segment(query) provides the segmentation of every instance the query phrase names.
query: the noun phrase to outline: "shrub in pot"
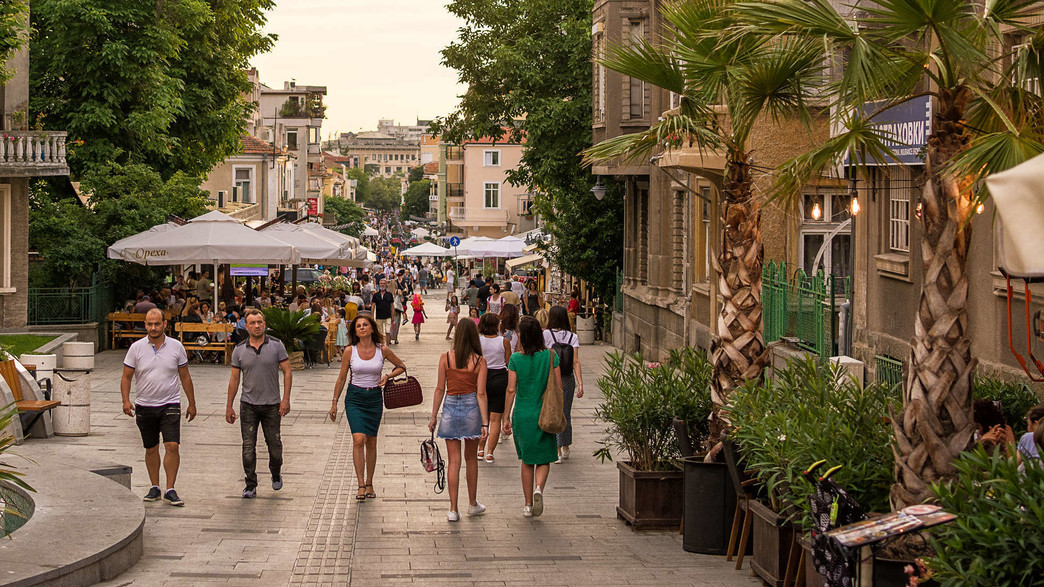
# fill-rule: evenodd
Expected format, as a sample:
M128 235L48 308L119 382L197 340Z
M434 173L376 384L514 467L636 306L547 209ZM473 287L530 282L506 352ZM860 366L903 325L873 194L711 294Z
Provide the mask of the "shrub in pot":
M1016 431L1025 430L1026 424L1025 415L1028 410L1039 403L1039 400L1026 384L1021 382L1007 381L985 377L975 377L973 392L974 399L987 399L1000 403L1000 408L1009 426Z
M608 357L605 375L598 380L604 398L596 410L596 416L607 424L601 448L594 455L606 461L621 453L625 459L617 464L620 474L620 502L616 512L636 528L677 527L682 518L682 483L679 446L672 426L675 415L690 423L690 438L699 442L706 434L706 420L711 410L710 385L711 365L700 350L686 348L671 351L668 360L662 363L646 363L640 354L614 353Z
M790 362L767 382L750 381L735 394L724 411L733 425L730 437L765 489L767 503L752 505L754 545L752 568L770 584L781 582L793 538L787 531L792 523L802 534L813 529L809 500L815 488L801 475L815 461L826 460L825 469L841 465L832 478L868 511L889 511L888 495L893 476L894 458L891 448L889 407L900 403L899 389L876 384L862 387L839 366L810 357Z
M931 529L931 540L936 554L927 561L936 581L945 586L1041 585L1044 579L1044 465L1039 461L1029 461L1021 472L1014 459L988 455L980 445L973 450L965 453L953 463L958 475L955 481L933 485L932 490L942 508L957 515L957 520Z
M280 340L285 346L289 355L291 369L296 370L302 370L304 365L302 341L312 339L320 333L320 316L312 314L306 314L306 310L291 312L287 309L275 307L270 307L262 310L266 320L267 334Z

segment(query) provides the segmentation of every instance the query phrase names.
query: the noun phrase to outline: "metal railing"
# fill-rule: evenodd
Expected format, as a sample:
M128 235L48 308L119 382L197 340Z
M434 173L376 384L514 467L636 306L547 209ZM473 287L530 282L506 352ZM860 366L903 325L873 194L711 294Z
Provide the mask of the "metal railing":
M890 386L903 386L903 361L886 355L876 355L875 359L876 365L876 381Z
M81 324L103 321L111 307L112 294L110 283L100 282L95 278L92 286L73 288L28 288L28 325Z
M791 278L787 275L786 263L769 262L762 273L762 292L764 339L767 344L785 338L794 338L798 346L825 358L837 354L838 332L838 312L841 302L848 298L849 278L830 275L824 276L821 271L811 277L799 269Z

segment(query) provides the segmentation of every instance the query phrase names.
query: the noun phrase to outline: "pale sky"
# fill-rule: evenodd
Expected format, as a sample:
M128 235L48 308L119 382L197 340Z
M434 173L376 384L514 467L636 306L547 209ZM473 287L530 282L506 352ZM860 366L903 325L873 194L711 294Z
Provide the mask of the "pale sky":
M447 114L456 106L465 86L456 83L456 72L440 65L440 50L456 38L456 30L463 23L445 10L446 0L277 0L277 6L269 14L265 32L280 36L272 51L253 60L263 84L282 89L283 82L293 79L300 85L326 85L328 92L325 100L327 117L322 128L323 140L339 132L375 130L379 118L394 118L398 124L414 124L417 117L428 119Z

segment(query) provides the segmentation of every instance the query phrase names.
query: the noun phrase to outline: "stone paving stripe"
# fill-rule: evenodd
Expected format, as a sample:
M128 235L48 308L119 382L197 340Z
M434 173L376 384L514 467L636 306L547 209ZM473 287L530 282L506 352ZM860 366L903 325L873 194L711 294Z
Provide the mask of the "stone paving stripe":
M212 519L214 514L185 514L177 512L173 512L158 510L151 508L146 508L146 516L151 517L176 518L181 519Z
M599 514L577 514L576 517L579 518L599 519L603 517Z
M158 555L145 555L144 558L156 559L161 560L182 560L184 557L184 555L162 555L156 554Z
M289 497L285 497L267 496L262 495L255 498L250 498L256 500L264 500L287 501L293 501L293 498ZM223 497L226 499L235 499L245 501L241 495L228 495Z
M454 535L459 534L459 530L407 530L397 531L383 530L382 528L382 535L401 535L405 536L414 535Z
M279 534L281 530L263 530L247 528L203 528L199 531L204 532L235 533L247 533L254 534L258 533L273 534Z
M472 573L398 573L396 574L381 574L381 579L410 578L472 578Z
M199 578L204 579L208 578L217 579L259 579L262 573L229 573L215 572L211 573L199 572L181 572L175 571L170 574L171 577L192 578Z
M569 555L542 555L520 556L472 556L466 555L466 561L471 562L526 561L576 561L583 560L581 556Z

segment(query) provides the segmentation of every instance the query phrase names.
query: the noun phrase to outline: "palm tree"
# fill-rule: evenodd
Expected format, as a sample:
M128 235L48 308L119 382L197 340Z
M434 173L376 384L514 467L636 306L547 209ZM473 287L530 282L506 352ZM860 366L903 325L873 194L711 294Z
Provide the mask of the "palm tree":
M968 327L968 259L973 211L988 194L986 189L972 190L986 174L1006 169L1044 150L1041 96L1025 89L1024 80L1041 80L1041 57L1044 39L1039 23L1042 7L1036 0L989 0L985 2L925 0L878 0L846 18L827 0L761 0L739 7L737 19L756 31L821 40L830 56L844 56L844 72L830 83L836 126L846 129L825 144L786 163L775 187L784 196L848 154L854 162L883 158L889 153L870 115L861 113L867 101L885 101L884 110L917 95L932 95L935 105L933 126L924 155L924 183L921 199L923 281L916 316L909 371L904 385L902 414L893 420L897 469L891 499L896 508L925 501L931 494L929 484L955 476L951 461L973 442L972 389L976 359L971 355ZM1022 37L1020 46L1012 47L1014 37Z
M811 128L814 110L808 100L816 97L815 88L806 81L819 77L821 43L790 37L769 37L752 30L740 30L729 0L686 0L667 4L661 9L666 25L657 44L642 39L611 47L603 63L610 69L680 95L681 106L645 131L609 139L584 151L587 163L648 160L651 154L681 148L698 148L702 153L723 155L725 163L720 177L709 177L719 185L722 226L714 267L721 301L718 338L713 353L712 399L716 408L725 404L734 386L760 375L768 359L762 331L761 279L763 260L760 207L752 188L751 135L757 124L796 116ZM712 440L716 440L720 425L716 410L712 417Z

